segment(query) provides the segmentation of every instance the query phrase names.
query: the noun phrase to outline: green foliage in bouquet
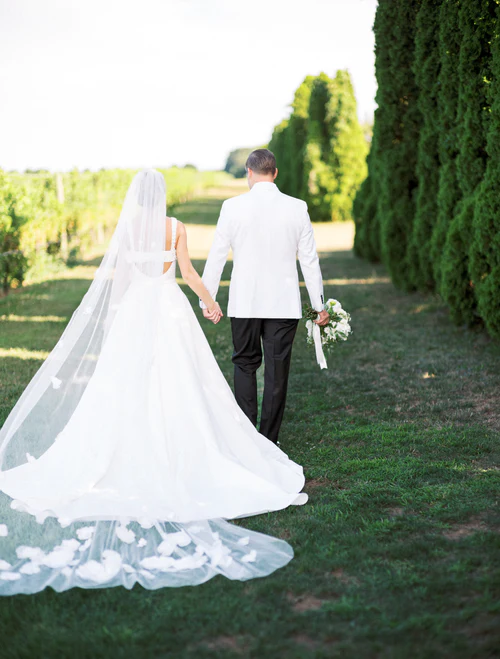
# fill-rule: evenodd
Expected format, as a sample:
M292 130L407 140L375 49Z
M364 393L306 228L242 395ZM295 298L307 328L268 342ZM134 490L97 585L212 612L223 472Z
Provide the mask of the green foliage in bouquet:
M328 352L332 350L337 342L346 340L352 331L350 324L351 316L342 307L339 301L334 299L329 299L326 303L324 308L328 313L330 317L329 323L324 326L319 326L322 345L324 350ZM308 304L303 304L303 317L306 321L307 337L307 343L314 346L313 329L314 325L313 322L318 316L318 312Z

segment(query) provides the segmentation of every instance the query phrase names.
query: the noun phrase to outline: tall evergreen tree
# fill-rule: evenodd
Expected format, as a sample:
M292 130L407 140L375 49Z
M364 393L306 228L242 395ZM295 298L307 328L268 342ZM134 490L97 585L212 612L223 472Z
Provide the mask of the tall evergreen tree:
M413 70L418 88L418 105L421 115L421 127L418 144L418 154L416 168L418 183L415 216L411 237L409 242L407 259L411 284L421 291L434 289L434 274L430 251L430 242L436 218L440 160L438 147L439 129L438 103L440 62L439 41L439 25L441 0L422 0L416 20L415 55Z
M457 121L459 82L459 61L461 38L459 22L459 12L461 0L442 0L439 20L440 28L439 39L440 67L438 79L439 90L436 117L438 124L438 142L440 166L438 179L437 214L431 237L430 250L433 272L437 290L441 291L441 271L443 250L449 226L455 214L457 204L461 196L457 170L458 140Z
M381 261L381 229L380 190L383 177L384 157L392 146L392 111L390 103L390 89L392 78L389 55L392 45L391 29L398 15L392 3L380 2L377 8L374 24L375 42L375 69L378 86L376 96L377 108L375 112L372 141L369 155L367 159L368 176L357 193L353 210L356 226L354 249L357 254L372 261Z
M459 186L463 195L447 233L443 257L441 292L449 307L452 318L457 322L473 323L477 319L475 291L470 278L468 253L472 237L472 224L476 200L475 193L485 173L487 157L486 138L490 115L489 98L489 86L491 78L491 40L495 29L497 0L462 0L459 17L460 29L462 36L459 65L459 90L458 117L460 141L460 148L457 160Z
M377 208L376 202L377 198L374 192L374 172L371 164L374 159L373 142L371 149L367 157L367 165L368 175L363 182L358 190L353 203L353 216L355 224L355 232L353 249L356 255L371 261L376 261L380 255L372 253L370 246L371 231L373 233L373 221Z
M357 109L354 91L348 71L338 70L332 85L332 91L327 107L326 119L329 142L326 152L326 161L329 171L327 186L327 197L331 210L329 219L344 221L352 218L353 203L356 192L367 174L366 160L368 149L364 134L357 117Z
M470 252L470 265L469 269L478 303L478 311L491 335L500 338L500 37L499 32L500 10L497 10L497 20L494 26L494 34L492 40L492 51L491 118L487 138L487 151L488 157L485 175L477 190L472 231L472 240Z
M293 196L302 197L304 190L304 173L303 169L304 165L305 151L307 139L307 129L311 91L314 80L314 76L307 76L295 92L294 99L292 103L292 113L288 122L288 128L286 132L285 144L286 156L284 166L288 167L288 184L287 189L282 191Z
M384 8L384 40L387 45L387 55L388 61L382 76L384 87L385 118L383 130L390 133L391 139L387 149L381 152L381 171L380 200L378 208L381 225L381 248L382 258L396 286L409 291L414 287L409 277L408 250L408 240L412 232L418 183L416 171L418 138L421 124L421 114L418 105L418 90L413 69L415 50L416 17L421 0L392 0L378 5ZM384 136L383 140L386 144L390 141ZM383 29L380 23L378 29Z
M274 154L276 159L278 170L278 175L276 182L282 192L289 193L290 177L289 170L287 166L287 162L286 145L289 120L285 119L275 127L269 144L269 148Z
M330 219L330 204L327 198L329 171L326 161L330 146L327 122L327 110L332 94L332 81L324 72L314 79L311 91L309 110L309 115L303 174L304 182L304 199L308 204L310 216L313 221L326 220Z

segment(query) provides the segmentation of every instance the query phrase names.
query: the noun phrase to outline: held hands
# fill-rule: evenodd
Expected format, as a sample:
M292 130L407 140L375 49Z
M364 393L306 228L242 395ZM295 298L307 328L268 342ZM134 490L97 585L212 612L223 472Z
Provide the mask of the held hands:
M220 306L217 302L213 302L215 303L209 308L203 309L203 315L206 319L211 320L215 324L217 324L223 316Z
M316 324L320 326L325 326L329 323L330 319L329 313L325 310L318 312L318 316L316 320L312 321Z

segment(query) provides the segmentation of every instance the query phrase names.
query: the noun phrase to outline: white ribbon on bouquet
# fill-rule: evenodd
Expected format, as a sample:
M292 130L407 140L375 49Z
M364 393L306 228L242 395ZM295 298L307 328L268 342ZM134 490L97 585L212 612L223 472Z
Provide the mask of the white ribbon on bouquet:
M314 342L317 361L321 369L328 369L327 364L322 345L320 326L313 322L312 334Z

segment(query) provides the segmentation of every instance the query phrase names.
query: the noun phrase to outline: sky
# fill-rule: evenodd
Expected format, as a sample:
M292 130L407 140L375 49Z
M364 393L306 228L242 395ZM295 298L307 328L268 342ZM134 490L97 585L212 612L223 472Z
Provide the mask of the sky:
M222 169L230 149L259 146L268 142L274 126L287 116L294 92L306 75L348 69L352 77L361 121L372 120L375 107L374 44L372 29L377 0L0 0L0 168L9 169L43 168L58 170L110 167L164 167L191 163L202 169Z

